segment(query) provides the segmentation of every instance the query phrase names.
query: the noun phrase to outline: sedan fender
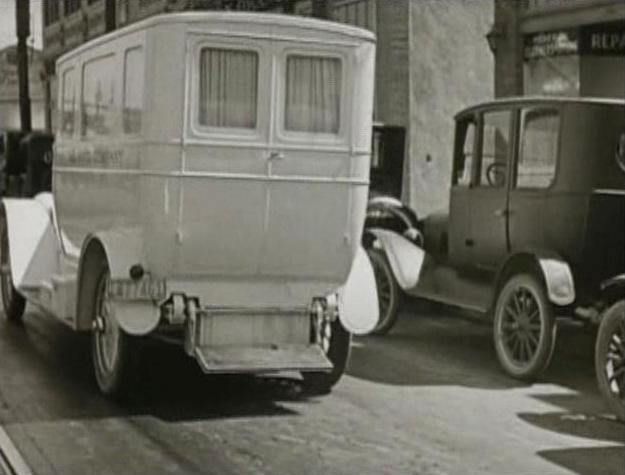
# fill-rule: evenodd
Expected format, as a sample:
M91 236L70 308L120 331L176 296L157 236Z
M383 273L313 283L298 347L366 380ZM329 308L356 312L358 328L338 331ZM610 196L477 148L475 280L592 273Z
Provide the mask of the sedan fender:
M576 296L573 275L570 267L566 261L559 255L551 251L531 248L516 253L508 257L506 261L501 267L498 273L496 281L499 285L503 282L502 278L508 275L515 269L528 264L537 265L541 272L545 283L548 297L553 304L560 306L564 306L572 304L575 300Z
M363 248L359 246L348 278L344 286L339 289L338 294L339 318L344 328L352 333L360 335L368 333L374 329L379 319L379 310L377 290L373 269L366 253Z
M562 306L572 304L575 300L575 289L572 272L568 264L562 260L554 258L547 258L538 256L538 261L544 275L549 299L554 304Z
M379 228L371 228L367 231L372 233L380 243L385 252L394 275L399 285L404 291L415 287L419 280L426 252L404 237L394 232Z

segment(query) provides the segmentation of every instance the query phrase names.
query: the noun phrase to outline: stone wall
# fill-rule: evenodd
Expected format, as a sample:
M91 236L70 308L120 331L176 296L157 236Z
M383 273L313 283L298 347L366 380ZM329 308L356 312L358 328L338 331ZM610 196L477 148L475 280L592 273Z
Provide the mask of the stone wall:
M493 23L493 3L479 0L452 0L422 1L410 0L410 51L409 55L410 75L409 80L410 99L408 159L408 174L404 181L404 197L421 217L439 209L447 209L450 183L454 126L454 115L461 109L477 102L493 99L493 57L485 37Z

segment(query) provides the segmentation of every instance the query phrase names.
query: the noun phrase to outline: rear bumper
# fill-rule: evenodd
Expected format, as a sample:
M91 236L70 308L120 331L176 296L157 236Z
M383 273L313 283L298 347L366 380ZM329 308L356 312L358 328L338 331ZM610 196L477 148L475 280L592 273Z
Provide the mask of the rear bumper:
M323 350L321 344L316 341L317 327L323 319L335 318L336 311L318 301L309 307L198 307L196 299L187 299L185 306L186 319L183 323L185 331L184 346L187 354L195 358L205 373L264 373L282 371L330 371L334 367Z
M217 346L195 347L194 355L199 365L205 373L262 373L282 371L331 371L333 366L318 344L283 344L279 345L247 346Z

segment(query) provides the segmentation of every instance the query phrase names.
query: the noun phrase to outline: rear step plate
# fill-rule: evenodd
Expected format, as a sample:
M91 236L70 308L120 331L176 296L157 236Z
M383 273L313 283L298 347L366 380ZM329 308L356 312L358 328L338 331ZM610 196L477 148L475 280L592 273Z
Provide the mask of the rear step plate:
M251 347L226 346L196 347L195 352L196 359L205 373L238 373L249 372L253 373L283 371L329 371L334 367L318 345L288 345L282 344Z

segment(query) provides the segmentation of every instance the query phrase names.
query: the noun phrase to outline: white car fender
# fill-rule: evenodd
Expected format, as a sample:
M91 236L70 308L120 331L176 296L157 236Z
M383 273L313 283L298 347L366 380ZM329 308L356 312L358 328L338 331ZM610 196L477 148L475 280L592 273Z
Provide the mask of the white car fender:
M345 285L338 290L339 296L338 302L339 308L339 318L345 329L352 333L360 335L368 333L374 329L379 319L379 311L377 290L372 266L363 248L359 246L352 267Z
M56 273L59 265L60 245L54 227L48 207L43 203L36 199L11 198L2 200L6 218L6 225L8 230L9 252L11 263L11 276L16 289L39 286L42 282L50 280L51 276Z
M419 279L425 256L425 252L409 240L395 232L380 228L372 228L368 230L379 240L385 252L394 275L399 285L404 291L415 287Z
M108 261L110 276L111 279L126 279L130 278L129 271L130 267L135 264L143 264L145 259L143 253L143 242L141 233L139 229L131 228L126 229L117 229L113 231L99 231L89 236L83 245L81 255L84 255L87 246L91 241L95 240L99 241L104 249Z

